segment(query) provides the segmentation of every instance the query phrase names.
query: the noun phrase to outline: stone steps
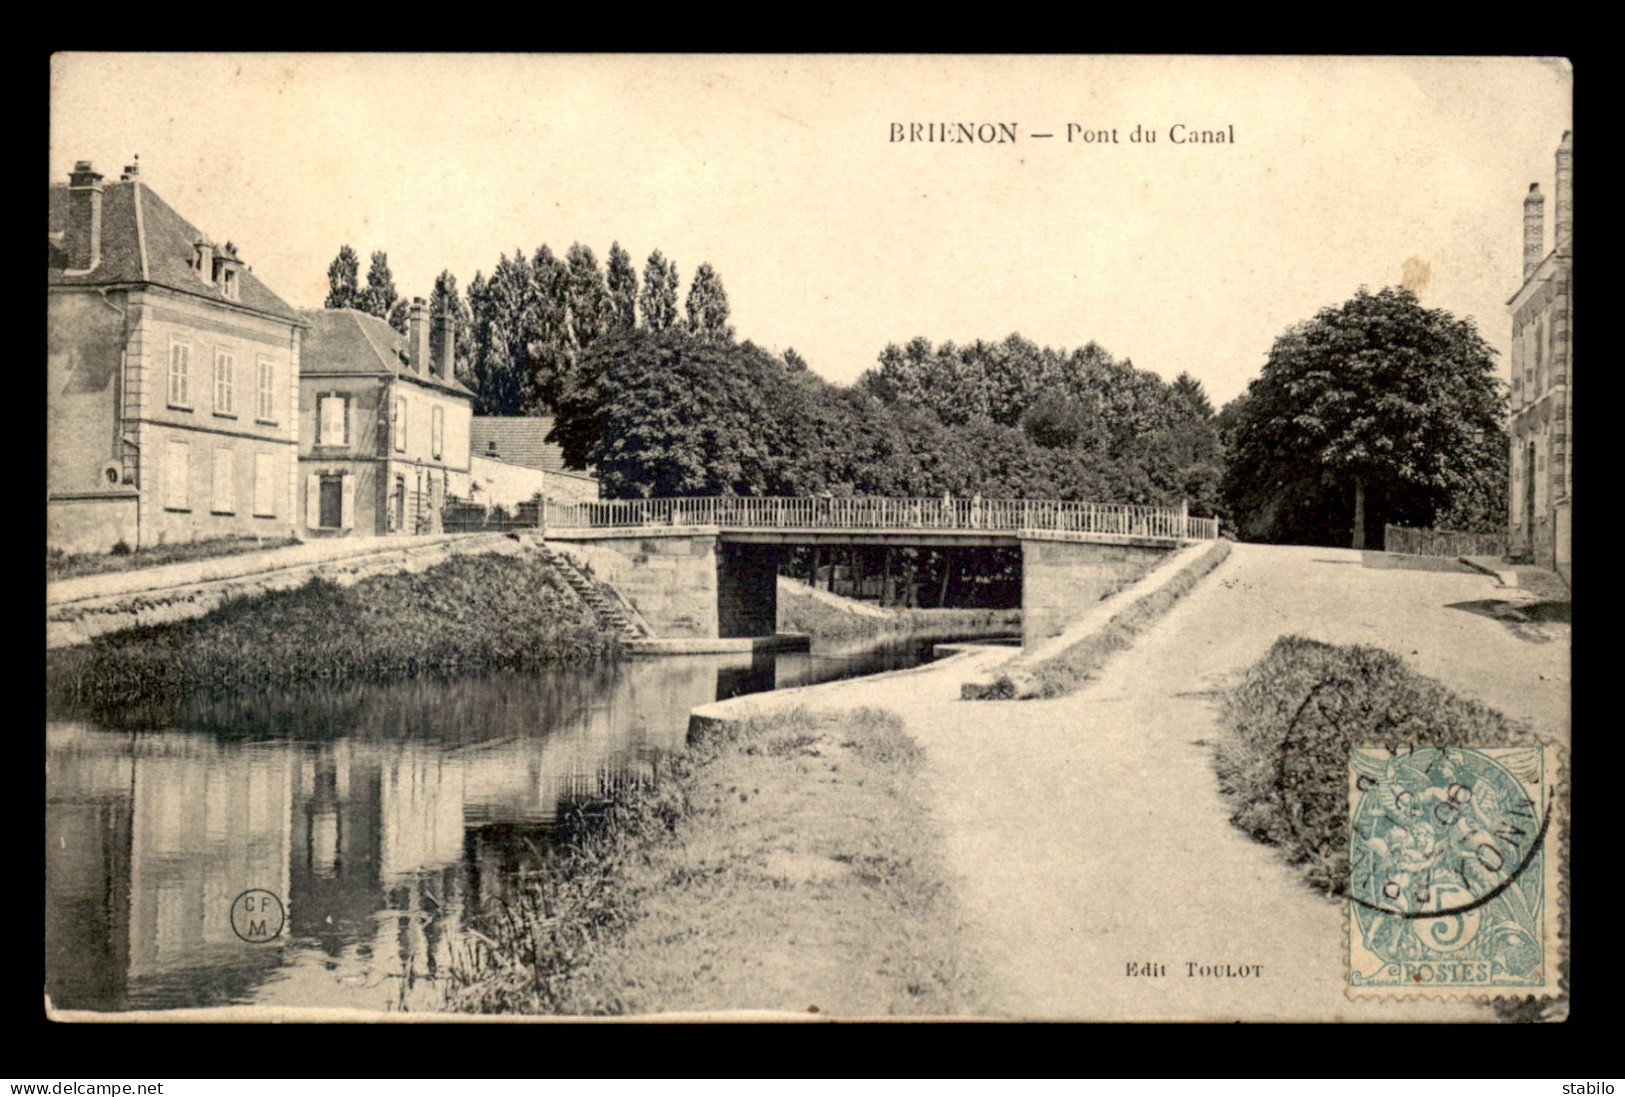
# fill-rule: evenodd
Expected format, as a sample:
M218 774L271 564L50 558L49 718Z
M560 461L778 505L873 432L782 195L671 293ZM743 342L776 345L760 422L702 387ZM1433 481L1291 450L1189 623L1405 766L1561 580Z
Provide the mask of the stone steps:
M619 601L604 592L600 585L585 575L571 558L554 553L544 546L539 549L564 580L590 608L600 623L614 630L623 643L645 639L647 634L634 620Z

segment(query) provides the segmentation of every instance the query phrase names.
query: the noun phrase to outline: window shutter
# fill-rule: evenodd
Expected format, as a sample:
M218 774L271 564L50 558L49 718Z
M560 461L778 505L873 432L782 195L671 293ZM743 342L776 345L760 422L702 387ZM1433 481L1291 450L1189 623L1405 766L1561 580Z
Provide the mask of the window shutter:
M321 478L318 473L312 473L307 476L307 527L313 529L320 528L320 488Z
M349 445L351 440L350 418L351 398L348 394L343 397L343 445Z
M356 477L352 474L345 474L342 479L341 527L347 530L353 528L354 524L355 498L355 485Z

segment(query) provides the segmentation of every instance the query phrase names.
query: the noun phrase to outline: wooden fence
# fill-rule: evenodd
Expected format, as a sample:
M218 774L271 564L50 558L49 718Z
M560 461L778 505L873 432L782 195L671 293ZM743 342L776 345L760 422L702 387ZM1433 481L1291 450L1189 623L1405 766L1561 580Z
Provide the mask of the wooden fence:
M1391 553L1446 557L1481 556L1501 557L1507 555L1508 539L1505 532L1482 533L1410 528L1387 524L1384 528L1384 550Z
M612 528L656 525L729 527L737 529L876 530L935 530L1008 532L1047 531L1062 533L1129 535L1171 539L1217 539L1217 519L1189 517L1184 508L1024 499L837 497L674 497L548 505L544 518L548 529Z

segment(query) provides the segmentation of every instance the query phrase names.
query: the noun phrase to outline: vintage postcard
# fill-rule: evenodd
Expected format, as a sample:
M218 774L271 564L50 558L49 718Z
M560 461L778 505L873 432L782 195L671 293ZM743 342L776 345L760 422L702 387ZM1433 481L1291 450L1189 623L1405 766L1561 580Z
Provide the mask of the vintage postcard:
M58 1021L648 1017L674 1020L1563 1021L1568 1013L1573 154L1571 65L1560 58L451 55L59 53L52 61L48 178L45 1012Z

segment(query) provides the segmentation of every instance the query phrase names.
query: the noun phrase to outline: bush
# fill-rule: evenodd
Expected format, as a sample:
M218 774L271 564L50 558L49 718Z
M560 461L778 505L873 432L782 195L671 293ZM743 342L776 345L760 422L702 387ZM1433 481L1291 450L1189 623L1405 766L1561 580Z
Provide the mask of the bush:
M1290 863L1300 865L1313 886L1339 897L1347 893L1348 756L1353 746L1415 746L1508 745L1537 742L1529 728L1477 702L1457 696L1437 682L1411 671L1397 655L1368 645L1341 647L1296 636L1282 637L1225 700L1225 717L1231 732L1217 747L1216 766L1223 790L1237 806L1231 821L1257 840L1280 847Z
M130 555L132 551L131 546L122 538L111 547L111 554L117 556L125 556Z

